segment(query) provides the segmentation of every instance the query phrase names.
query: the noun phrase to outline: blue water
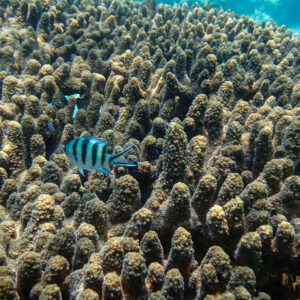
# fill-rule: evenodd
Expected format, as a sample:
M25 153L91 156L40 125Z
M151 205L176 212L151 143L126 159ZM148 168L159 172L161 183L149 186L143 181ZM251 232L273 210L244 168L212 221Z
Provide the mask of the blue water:
M211 1L203 0L196 1L190 0L183 1L165 0L158 0L157 3L163 3L172 5L172 4L176 3L181 5L182 3L186 2L190 5L198 1L201 6L207 3L213 3L215 7L219 8L221 7L225 10L229 9L241 15L246 15L258 22L268 21L273 20L280 26L285 24L287 29L292 29L296 33L300 34L300 0L250 0L246 1L238 0L215 0Z

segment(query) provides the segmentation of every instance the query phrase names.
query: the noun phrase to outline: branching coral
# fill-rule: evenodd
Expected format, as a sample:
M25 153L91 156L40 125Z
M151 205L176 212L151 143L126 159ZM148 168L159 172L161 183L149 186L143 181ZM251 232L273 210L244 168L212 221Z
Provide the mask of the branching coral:
M142 2L117 0L59 1L24 0L20 1L2 1L0 43L0 299L224 299L299 299L300 204L299 85L300 39L284 27L279 27L272 21L259 25L247 17L207 5L156 5L156 0L146 0ZM106 152L113 155L134 144L126 157L138 167L112 166L112 176L86 170L80 175L76 166L70 164L62 150L73 138L93 136L108 142Z

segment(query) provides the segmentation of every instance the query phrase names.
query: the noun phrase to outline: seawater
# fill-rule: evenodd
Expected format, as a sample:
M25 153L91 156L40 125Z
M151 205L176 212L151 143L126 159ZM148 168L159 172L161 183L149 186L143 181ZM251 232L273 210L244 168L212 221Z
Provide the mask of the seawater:
M285 25L287 29L292 29L294 34L300 34L300 0L249 0L245 1L237 0L212 0L214 1L202 0L196 1L192 0L181 1L167 0L158 0L157 3L162 3L172 5L176 3L180 5L186 2L190 7L196 2L198 2L201 6L209 3L213 3L213 7L222 8L225 10L229 9L234 12L241 15L247 15L258 23L271 21L272 20L277 23L278 26Z

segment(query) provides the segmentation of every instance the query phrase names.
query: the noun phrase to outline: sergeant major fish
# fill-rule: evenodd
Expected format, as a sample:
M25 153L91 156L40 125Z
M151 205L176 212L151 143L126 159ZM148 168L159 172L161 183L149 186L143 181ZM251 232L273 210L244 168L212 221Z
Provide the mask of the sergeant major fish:
M100 140L94 137L81 137L73 140L64 147L63 151L73 163L77 165L81 174L83 175L83 169L91 171L98 171L108 175L112 174L109 168L109 165L114 165L130 167L135 167L136 164L125 159L124 157L134 145L128 147L122 151L118 153L113 155L106 152L108 143Z

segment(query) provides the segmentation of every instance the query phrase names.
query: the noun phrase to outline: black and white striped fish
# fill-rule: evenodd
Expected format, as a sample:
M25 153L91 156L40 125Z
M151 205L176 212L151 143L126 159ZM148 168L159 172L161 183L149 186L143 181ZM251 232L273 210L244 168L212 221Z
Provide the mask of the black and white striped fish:
M109 168L109 165L114 165L130 167L135 167L136 164L125 159L124 157L134 145L128 147L122 151L114 155L106 153L108 142L105 142L93 137L81 137L73 140L69 143L63 148L63 152L67 155L72 162L77 165L79 169L81 174L83 175L83 169L91 171L98 171L108 175L112 173Z

